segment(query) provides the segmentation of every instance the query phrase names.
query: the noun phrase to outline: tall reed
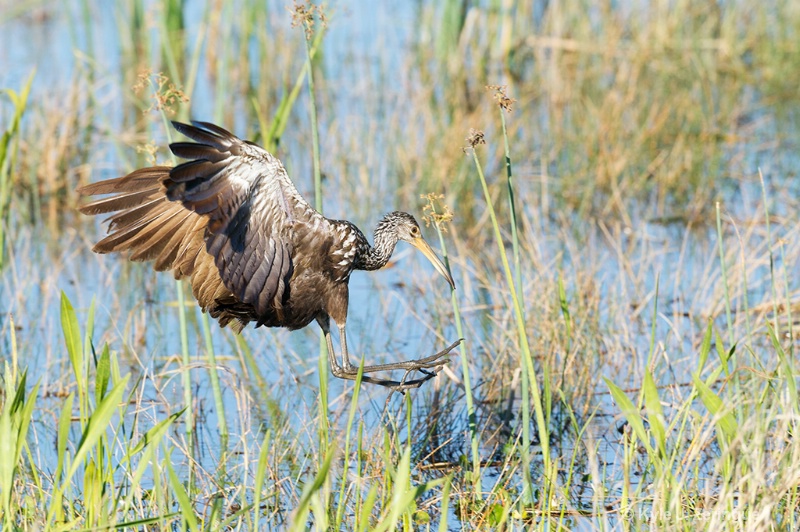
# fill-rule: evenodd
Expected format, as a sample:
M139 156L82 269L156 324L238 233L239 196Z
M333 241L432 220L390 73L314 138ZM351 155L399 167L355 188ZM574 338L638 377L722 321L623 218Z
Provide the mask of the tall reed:
M494 236L505 275L508 288L512 301L512 307L515 317L517 333L521 349L521 369L528 372L528 380L535 412L540 444L542 448L544 471L544 492L549 492L549 475L551 475L549 443L549 429L544 411L542 399L534 367L526 330L521 300L517 293L513 276L507 255L498 220L492 204L492 197L475 147L485 143L483 132L472 130L467 139L481 185L494 232ZM527 491L529 484L523 498L523 503L529 503L533 494Z
M459 347L469 428L472 465L471 478L472 482L473 496L478 498L482 497L481 465L480 452L480 436L474 402L467 350L467 344L464 340L460 342ZM433 224L436 231L446 268L451 271L449 255L443 234L447 224L452 218L452 213L446 205L442 205L441 210L437 205L444 197L432 193L421 197L427 200L425 222ZM451 289L451 303L453 310L456 329L459 339L464 339L463 323L456 289Z
M19 145L21 121L27 107L28 100L35 73L35 69L30 74L25 84L19 92L7 88L2 90L11 101L14 108L13 115L9 125L0 138L0 271L5 265L6 230L9 222L9 208L12 191L12 174L15 170Z
M305 65L309 97L309 112L311 125L314 195L314 205L317 212L322 213L323 209L319 132L319 126L317 118L317 104L314 83L312 40L315 33L321 37L326 25L324 13L320 7L310 3L308 5L300 4L295 4L292 14L293 19L292 26L300 26L303 30L306 55ZM324 337L324 333L320 333L318 367L320 383L319 390L319 420L320 458L324 458L321 467L329 463L333 449L330 448L330 426L328 421L329 409L328 384L328 348ZM336 356L331 352L329 356Z
M520 249L517 217L510 149L505 112L511 112L515 100L507 95L505 86L489 85L486 89L494 92L493 96L497 104L500 118L504 149L504 164L506 172L506 181L509 210L514 270L514 282L517 293L523 298L522 273L520 262ZM522 445L521 449L523 481L524 488L523 499L526 503L530 502L534 490L530 470L531 461L530 404L527 400L530 387L530 376L526 368L521 367L521 394L524 399L521 404L522 434ZM524 302L520 302L520 311L524 318ZM562 309L565 309L565 298L562 298ZM561 293L564 288L560 283ZM545 382L549 381L545 375ZM569 321L566 326L569 330Z

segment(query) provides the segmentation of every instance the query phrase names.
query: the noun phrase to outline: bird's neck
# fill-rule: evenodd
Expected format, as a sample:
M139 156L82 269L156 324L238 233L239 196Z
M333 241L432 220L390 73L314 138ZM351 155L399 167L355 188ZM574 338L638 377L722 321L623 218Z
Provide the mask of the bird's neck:
M395 232L388 231L379 224L374 233L374 245L370 245L364 238L365 247L363 252L359 254L355 267L356 269L365 270L376 270L385 266L388 262L392 255L398 240Z

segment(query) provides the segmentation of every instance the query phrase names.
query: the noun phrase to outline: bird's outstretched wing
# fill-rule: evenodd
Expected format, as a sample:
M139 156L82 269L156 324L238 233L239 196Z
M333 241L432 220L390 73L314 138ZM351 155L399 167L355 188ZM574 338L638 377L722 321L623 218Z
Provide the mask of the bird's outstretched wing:
M253 305L260 316L280 311L282 299L292 272L292 260L295 223L299 217L304 219L314 211L300 195L288 177L280 161L258 146L241 140L222 128L205 122L194 122L190 125L174 122L175 129L196 142L192 143L174 143L169 147L175 155L190 160L170 170L170 176L164 183L168 200L180 202L188 210L208 217L205 239L207 252L213 256L225 286L241 301Z
M194 294L200 304L223 324L232 320L247 323L247 307L254 309L257 317L281 312L281 305L292 271L292 243L295 220L315 212L299 194L289 179L281 163L267 152L251 143L243 141L218 126L195 121L192 125L173 123L176 129L196 142L179 142L169 146L175 155L190 160L174 168L155 167L138 170L126 176L87 185L78 191L84 195L110 194L114 195L82 206L80 210L86 214L115 213L110 219L109 234L94 247L96 252L131 251L130 260L154 260L156 270L172 270L177 278L190 276Z

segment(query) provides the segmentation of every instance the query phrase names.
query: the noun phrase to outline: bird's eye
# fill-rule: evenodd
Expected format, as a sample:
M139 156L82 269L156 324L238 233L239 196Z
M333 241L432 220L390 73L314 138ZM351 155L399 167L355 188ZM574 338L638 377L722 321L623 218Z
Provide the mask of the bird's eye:
M419 228L413 226L411 232L413 236L419 236L420 233Z

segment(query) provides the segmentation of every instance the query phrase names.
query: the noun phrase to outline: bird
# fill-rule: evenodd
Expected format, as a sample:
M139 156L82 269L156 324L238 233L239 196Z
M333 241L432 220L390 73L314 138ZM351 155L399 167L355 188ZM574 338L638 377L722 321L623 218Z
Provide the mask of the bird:
M79 206L79 211L88 215L108 214L108 233L91 248L97 253L124 252L130 261L152 261L155 271L171 271L176 279L189 279L194 297L202 310L238 334L249 324L298 330L316 321L324 333L331 372L337 378L356 380L359 367L351 362L345 331L349 298L348 285L353 270L376 270L386 265L400 240L417 247L455 291L455 283L448 269L424 238L419 224L410 213L395 211L382 216L374 231L373 245L352 222L326 218L309 204L297 190L281 162L268 151L209 122L193 121L189 124L172 121L174 129L193 141L175 142L168 145L175 157L186 160L179 165L143 167L126 175L88 184L77 189L82 197L102 196ZM459 340L443 350L423 358L363 367L362 381L401 391L417 388L435 376L448 361L448 354L463 340ZM331 320L338 328L342 363L336 358L331 333ZM374 373L404 369L402 380L379 378ZM423 376L409 378L416 371Z

